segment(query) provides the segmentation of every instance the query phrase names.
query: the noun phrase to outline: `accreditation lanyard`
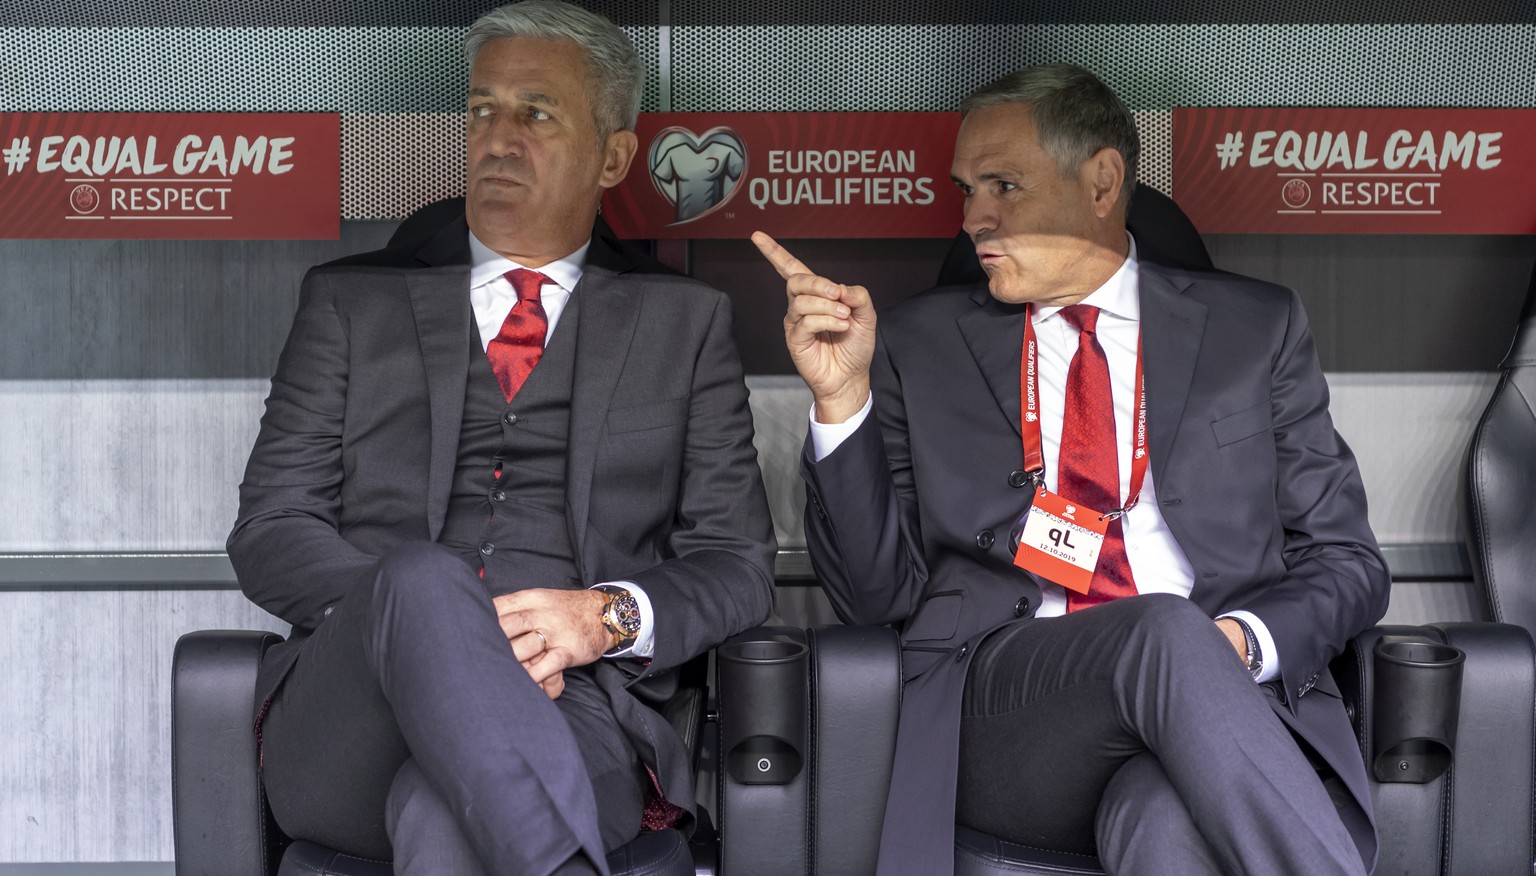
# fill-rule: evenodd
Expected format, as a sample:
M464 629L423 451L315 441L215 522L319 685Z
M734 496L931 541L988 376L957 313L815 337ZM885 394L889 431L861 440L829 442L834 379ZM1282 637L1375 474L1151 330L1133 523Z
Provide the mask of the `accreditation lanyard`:
M1045 467L1039 409L1038 374L1038 344L1032 318L1034 309L1032 305L1026 309L1021 362L1021 389L1022 433L1025 471L1039 488L1043 490ZM1111 520L1130 510L1138 501L1148 467L1147 440L1147 417L1142 350L1138 331L1135 380L1133 446L1129 492L1123 506L1104 513Z
M1037 339L1032 324L1033 307L1026 309L1021 366L1021 427L1026 472L1036 491L1028 508L1011 529L1010 542L1014 565L1076 592L1087 594L1111 523L1137 503L1147 469L1146 432L1146 406L1140 340L1138 336L1134 407L1135 422L1129 496L1120 508L1104 511L1086 508L1046 489L1039 409Z

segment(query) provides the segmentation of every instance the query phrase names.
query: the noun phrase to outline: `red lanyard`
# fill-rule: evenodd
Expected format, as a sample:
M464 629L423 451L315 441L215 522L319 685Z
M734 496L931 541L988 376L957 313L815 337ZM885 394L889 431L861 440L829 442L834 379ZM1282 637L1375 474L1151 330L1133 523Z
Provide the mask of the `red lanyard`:
M1026 309L1021 362L1021 405L1023 446L1025 471L1031 475L1037 485L1043 484L1045 470L1039 413L1037 338L1033 326L1033 306ZM1122 507L1111 512L1117 516L1133 507L1138 500L1148 467L1147 436L1147 412L1140 336L1138 332L1135 384L1133 449L1128 497Z

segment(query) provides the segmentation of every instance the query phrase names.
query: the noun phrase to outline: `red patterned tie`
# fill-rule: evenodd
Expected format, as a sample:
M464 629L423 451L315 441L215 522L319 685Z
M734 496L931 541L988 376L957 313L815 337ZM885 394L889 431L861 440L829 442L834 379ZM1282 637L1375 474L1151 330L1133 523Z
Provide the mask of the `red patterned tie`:
M548 323L540 295L541 286L549 282L548 278L537 272L519 268L508 272L505 276L517 292L518 300L509 313L498 334L487 346L486 353L506 399L510 403L542 355Z
M1106 356L1095 335L1099 308L1078 304L1061 309L1060 314L1079 330L1079 347L1071 362L1067 378L1057 486L1059 495L1104 513L1121 507L1117 444L1112 389ZM1067 591L1068 612L1137 593L1125 549L1121 521L1118 517L1110 523L1088 594Z

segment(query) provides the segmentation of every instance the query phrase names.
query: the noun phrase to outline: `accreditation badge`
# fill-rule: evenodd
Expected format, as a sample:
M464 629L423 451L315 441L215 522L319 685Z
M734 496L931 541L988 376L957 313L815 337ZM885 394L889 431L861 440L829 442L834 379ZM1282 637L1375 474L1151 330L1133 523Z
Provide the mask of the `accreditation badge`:
M1075 592L1087 594L1105 538L1111 516L1070 502L1042 487L1038 489L1020 532L1013 562L1016 566Z

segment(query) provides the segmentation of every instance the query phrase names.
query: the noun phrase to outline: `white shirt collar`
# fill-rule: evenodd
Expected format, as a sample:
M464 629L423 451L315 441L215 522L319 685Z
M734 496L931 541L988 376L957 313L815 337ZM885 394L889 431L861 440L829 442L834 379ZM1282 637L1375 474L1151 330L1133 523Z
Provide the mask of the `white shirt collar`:
M1094 306L1113 316L1132 321L1139 321L1139 264L1134 237L1127 232L1129 244L1127 257L1114 274L1102 285L1078 303ZM1060 306L1038 308L1033 319L1036 323L1053 315L1062 310Z
M504 257L492 250L477 238L471 230L469 238L472 259L471 266L470 288L477 288L497 280L510 270L526 267ZM583 274L585 259L591 244L590 239L571 254L535 269L567 292L573 291Z

